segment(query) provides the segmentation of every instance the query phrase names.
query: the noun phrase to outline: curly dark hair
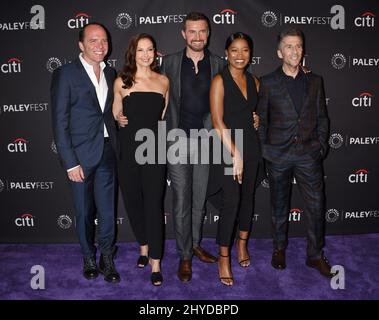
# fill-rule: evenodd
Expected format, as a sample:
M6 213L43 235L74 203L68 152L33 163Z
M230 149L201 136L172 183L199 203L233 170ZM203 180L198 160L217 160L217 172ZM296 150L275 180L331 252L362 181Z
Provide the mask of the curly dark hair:
M148 39L152 42L154 49L154 58L153 62L150 66L151 70L157 71L157 48L155 39L150 35L146 33L141 33L136 35L131 38L127 49L125 55L125 62L122 70L119 75L121 77L124 84L123 88L126 89L132 87L135 81L135 75L137 70L136 61L136 53L138 42L142 39Z

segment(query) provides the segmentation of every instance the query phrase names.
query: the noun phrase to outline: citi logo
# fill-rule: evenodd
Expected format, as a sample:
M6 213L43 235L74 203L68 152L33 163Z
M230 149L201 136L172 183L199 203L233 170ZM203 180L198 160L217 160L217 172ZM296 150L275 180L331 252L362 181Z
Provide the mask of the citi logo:
M368 181L368 170L364 169L359 169L354 173L350 175L349 174L348 181L351 183L367 183Z
M67 26L71 29L78 29L82 28L87 24L89 23L89 19L90 17L88 14L84 13L78 13L73 19L69 19L67 23Z
M29 213L24 213L26 214L22 214L21 217L16 218L15 221L16 226L21 227L34 227L34 219L33 215Z
M354 22L355 26L360 27L374 27L376 15L374 13L370 12L365 12L359 17L355 18Z
M301 216L302 210L298 208L294 208L290 210L289 217L289 221L299 222L301 220Z
M237 12L231 9L223 9L219 14L215 14L213 17L213 22L216 24L235 24L235 16L237 13Z
M2 73L20 73L21 71L21 63L22 61L18 58L11 58L7 61L8 62L1 65L1 69Z
M13 153L16 152L27 152L27 145L28 141L26 139L22 138L16 138L12 143L8 144L8 148L7 146L8 151Z
M359 96L352 99L352 105L355 107L371 107L372 105L372 100L373 94L372 94L368 92L362 92Z

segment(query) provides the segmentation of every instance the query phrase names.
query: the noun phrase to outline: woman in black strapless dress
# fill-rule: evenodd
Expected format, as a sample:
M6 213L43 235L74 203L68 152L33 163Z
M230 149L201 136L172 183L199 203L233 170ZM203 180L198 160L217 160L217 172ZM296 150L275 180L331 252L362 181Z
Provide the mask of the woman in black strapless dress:
M135 236L140 246L140 255L137 262L137 266L143 268L150 262L152 268L151 281L154 285L161 285L163 280L160 268L164 238L164 198L166 165L158 163L158 123L163 117L167 105L169 81L166 77L155 72L156 60L156 47L154 39L149 34L138 34L131 39L125 57L126 61L123 70L115 81L114 88L114 94L113 113L120 126L119 133L120 148L119 171L119 182L126 210Z
M258 100L257 92L259 81L246 70L252 58L252 39L247 35L240 32L231 35L227 40L225 47L228 60L228 66L212 80L210 95L211 111L213 125L222 141L223 152L232 156L229 165L223 161L219 165L211 164L208 191L210 196L220 192L221 200L220 214L216 240L219 246L219 276L222 283L229 286L233 284L233 279L230 261L230 249L234 227L237 221L238 229L237 250L239 266L244 267L250 266L250 258L247 249L247 243L252 221L255 190L259 165L261 161L261 155L257 133L253 126L253 116ZM237 130L242 133L243 143L238 143ZM228 175L226 169L231 171ZM226 129L230 130L228 134Z

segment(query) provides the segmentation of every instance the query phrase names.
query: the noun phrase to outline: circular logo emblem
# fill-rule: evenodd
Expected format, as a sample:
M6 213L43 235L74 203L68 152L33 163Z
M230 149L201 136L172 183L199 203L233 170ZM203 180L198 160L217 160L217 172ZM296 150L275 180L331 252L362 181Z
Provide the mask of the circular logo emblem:
M330 136L329 141L329 143L330 147L336 149L340 148L343 144L343 140L344 142L342 135L338 133L334 133Z
M261 185L265 188L269 188L269 182L267 178L266 178L261 181Z
M62 65L61 61L59 59L55 57L50 57L52 58L49 58L46 64L46 67L49 72L53 72L54 70Z
M0 178L0 192L2 192L3 191L5 186L2 180Z
M116 21L116 23L119 28L121 29L125 29L129 28L132 24L133 21L131 17L128 13L121 13L117 16Z
M326 214L326 218L327 222L331 222L329 223L336 222L338 219L340 214L339 214L338 210L334 209L330 209L328 210L327 210Z
M346 64L346 59L344 55L339 53L332 55L331 63L334 68L339 70L340 69L344 68Z
M271 11L267 11L262 14L261 21L264 26L270 28L276 25L277 21L277 17L275 13Z
M63 229L67 229L71 227L72 223L72 219L67 215L60 215L57 220L58 226Z

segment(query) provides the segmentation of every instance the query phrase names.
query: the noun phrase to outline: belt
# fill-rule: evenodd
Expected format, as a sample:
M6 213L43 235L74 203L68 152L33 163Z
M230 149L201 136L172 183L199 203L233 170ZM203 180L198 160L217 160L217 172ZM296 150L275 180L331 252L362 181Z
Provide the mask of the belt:
M110 142L110 138L108 137L104 137L104 143L106 143Z

